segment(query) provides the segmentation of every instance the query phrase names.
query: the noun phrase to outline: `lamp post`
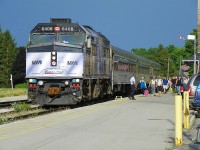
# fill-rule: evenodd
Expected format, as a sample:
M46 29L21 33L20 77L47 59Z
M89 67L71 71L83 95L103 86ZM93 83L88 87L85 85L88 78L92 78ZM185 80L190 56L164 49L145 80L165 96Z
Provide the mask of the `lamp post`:
M168 63L167 74L167 78L169 81L169 60L170 58L168 56Z
M169 66L170 66L169 62L170 64L169 60L170 62L170 57L168 55L168 58L163 60L167 61L167 67L166 78L169 79Z
M196 36L194 35L188 35L187 38L189 40L194 40L194 75L196 72Z

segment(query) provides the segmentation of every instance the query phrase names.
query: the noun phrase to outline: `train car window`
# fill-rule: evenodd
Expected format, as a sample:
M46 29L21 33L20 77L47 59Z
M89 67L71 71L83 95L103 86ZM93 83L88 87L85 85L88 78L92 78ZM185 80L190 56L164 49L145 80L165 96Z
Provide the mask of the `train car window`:
M96 45L92 44L92 54L93 56L97 56L97 49Z
M129 65L126 63L119 63L118 68L117 70L126 71L130 70L129 69Z
M85 38L83 34L75 34L71 35L63 34L59 34L58 37L58 42L67 44L78 45L83 45L84 43Z
M31 44L34 45L42 44L51 43L55 41L55 34L32 34L31 39Z
M105 57L106 57L107 53L106 51L108 50L104 47L102 49L102 56Z
M150 69L145 67L140 66L138 69L139 73L145 74L149 74L150 73Z
M110 52L109 48L106 48L106 57L109 58Z
M102 50L102 57L109 58L110 54L110 49L106 47L103 47Z
M118 63L116 61L114 64L114 70L118 70Z

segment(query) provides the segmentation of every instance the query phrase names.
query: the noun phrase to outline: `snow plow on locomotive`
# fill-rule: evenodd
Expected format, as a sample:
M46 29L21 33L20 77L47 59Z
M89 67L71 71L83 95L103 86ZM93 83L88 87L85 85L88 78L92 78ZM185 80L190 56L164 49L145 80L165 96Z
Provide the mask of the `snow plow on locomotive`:
M28 87L28 99L40 105L74 105L80 102L93 100L104 96L111 95L118 91L126 91L128 87L131 74L134 72L137 77L141 76L138 67L140 67L140 61L143 67L144 65L143 59L149 63L147 64L157 64L153 69L151 65L145 67L148 71L143 74L147 76L156 75L159 71L159 64L138 56L110 45L110 41L105 36L88 26L80 25L76 23L72 23L70 19L60 19L52 18L50 23L40 23L35 26L31 32L30 35L29 45L26 51L26 76Z

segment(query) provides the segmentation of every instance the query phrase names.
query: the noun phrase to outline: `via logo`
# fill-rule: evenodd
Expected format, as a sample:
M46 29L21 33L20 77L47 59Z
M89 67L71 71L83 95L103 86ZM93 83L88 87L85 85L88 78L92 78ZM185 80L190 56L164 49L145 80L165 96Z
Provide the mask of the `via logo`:
M38 65L42 64L42 61L40 60L34 60L36 61L32 61L33 66L34 65Z

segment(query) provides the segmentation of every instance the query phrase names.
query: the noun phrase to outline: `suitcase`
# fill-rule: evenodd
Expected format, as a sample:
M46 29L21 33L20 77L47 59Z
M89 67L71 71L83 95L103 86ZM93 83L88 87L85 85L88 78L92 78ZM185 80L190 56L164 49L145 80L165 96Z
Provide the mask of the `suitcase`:
M144 91L144 95L146 96L150 93L149 92L146 88Z

